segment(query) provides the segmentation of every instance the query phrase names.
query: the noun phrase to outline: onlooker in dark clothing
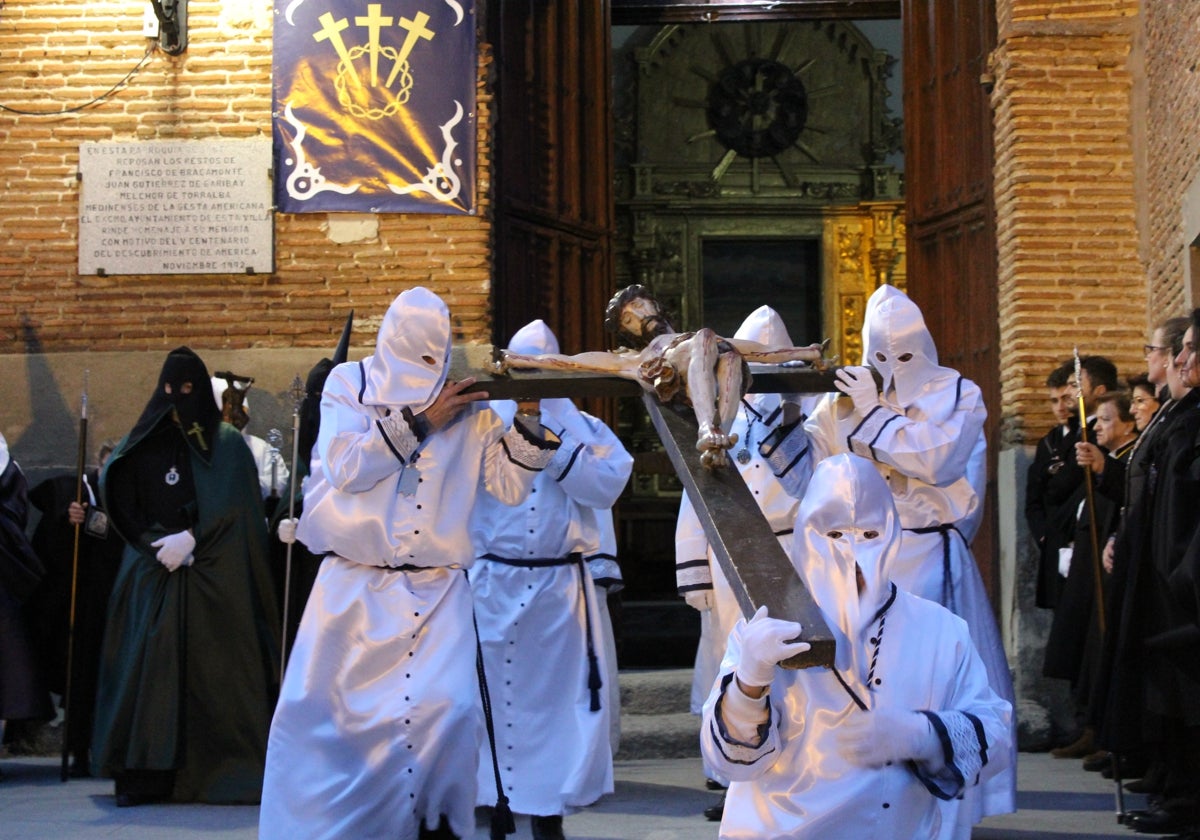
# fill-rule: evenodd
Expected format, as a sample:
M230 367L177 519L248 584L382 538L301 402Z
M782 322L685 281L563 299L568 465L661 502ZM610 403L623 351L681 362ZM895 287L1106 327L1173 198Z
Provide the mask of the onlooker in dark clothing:
M1063 579L1058 573L1059 549L1071 542L1077 506L1083 492L1083 471L1075 462L1073 447L1078 437L1078 416L1073 361L1068 360L1053 370L1046 380L1050 404L1057 424L1039 440L1033 462L1027 474L1025 516L1032 536L1036 542L1039 559L1036 603L1038 607L1052 608L1057 604Z
M1054 750L1055 757L1068 757L1094 744L1094 730L1087 725L1086 712L1096 674L1101 642L1099 605L1096 596L1096 571L1100 564L1099 551L1115 527L1119 508L1123 501L1125 462L1136 438L1128 393L1117 391L1096 397L1095 443L1081 442L1076 443L1076 463L1091 471L1093 491L1079 506L1070 554L1069 568L1047 641L1043 670L1044 676L1069 680L1077 708L1076 713L1084 728L1084 743L1071 750ZM1101 572L1102 584L1106 586L1108 574Z
M1156 760L1155 782L1161 796L1156 807L1131 817L1133 827L1143 832L1167 833L1192 829L1200 817L1200 712L1194 700L1200 690L1200 676L1194 667L1196 644L1189 640L1188 572L1187 549L1200 517L1200 476L1196 449L1200 431L1200 377L1194 346L1200 318L1199 309L1183 337L1182 348L1174 360L1179 382L1172 392L1176 398L1152 442L1146 484L1148 508L1140 544L1146 550L1143 559L1132 568L1116 652L1118 669L1133 662L1143 670L1116 671L1126 691L1140 690L1140 694L1118 696L1116 709L1110 701L1109 718L1114 725L1101 733L1103 743L1122 752L1131 747L1147 749ZM1128 713L1140 722L1140 729L1129 730Z
M27 482L18 465L10 456L5 437L0 433L0 734L7 721L48 720L55 716L40 664L37 660L22 606L43 578L44 570L25 533L28 510Z
M85 473L81 481L76 474L65 474L41 481L30 493L30 502L43 513L31 541L46 569L46 576L31 599L29 612L51 690L62 696L70 686L70 696L62 702L67 715L65 736L72 759L71 774L77 777L90 775L89 756L98 670L109 596L119 567L124 544L98 500L99 473L116 444L106 443L99 449L99 468ZM74 617L70 616L74 589ZM78 558L75 553L78 526ZM75 501L81 492L82 505Z

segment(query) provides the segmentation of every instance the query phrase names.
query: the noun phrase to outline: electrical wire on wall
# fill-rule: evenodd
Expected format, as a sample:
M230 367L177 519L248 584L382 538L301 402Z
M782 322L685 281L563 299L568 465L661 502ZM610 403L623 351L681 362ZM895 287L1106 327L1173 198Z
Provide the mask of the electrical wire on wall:
M0 103L0 111L28 116L57 116L80 112L103 102L128 83L130 79L144 67L158 47L156 43L151 43L144 54L134 67L119 81L102 94L82 104L54 111L37 111L27 110L11 107ZM0 4L0 9L4 8Z

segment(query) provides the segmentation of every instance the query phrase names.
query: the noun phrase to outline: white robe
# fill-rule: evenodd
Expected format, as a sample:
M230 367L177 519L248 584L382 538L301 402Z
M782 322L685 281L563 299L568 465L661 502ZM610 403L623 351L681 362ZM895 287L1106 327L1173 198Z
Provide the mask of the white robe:
M502 782L514 813L553 816L592 803L613 789L609 699L603 690L609 675L597 594L584 558L598 552L602 535L599 517L606 516L627 482L633 461L616 436L599 420L560 404L569 419L565 426L544 409L542 423L562 440L558 452L536 479L527 500L512 508L488 495L481 495L473 512L471 528L477 559L469 574L488 683ZM497 799L490 746L484 742L479 765L477 804L488 805ZM574 554L571 562L546 565Z
M473 407L427 438L415 462L420 480L410 472L416 437L408 433L398 448L383 435L377 422L384 413L358 401L371 359L335 367L325 384L317 452L321 472L308 486L298 536L314 553L328 553L310 595L291 655L270 731L259 828L263 840L315 838L417 838L419 822L435 828L444 814L454 834L468 837L474 830L476 763L484 730L476 673L470 590L464 570L473 560L466 518L482 486L509 503L521 502L552 452L539 450L515 430L505 434L501 420L488 408Z
M777 670L768 695L770 716L748 740L734 738L730 729L744 731L757 722L725 719L726 693L738 691L731 676L740 659L743 622L731 633L719 680L705 704L700 743L705 759L731 780L720 830L722 840L892 840L951 836L959 792L1009 768L1012 706L989 687L987 676L964 623L944 609L900 590L886 615L873 674L878 683L868 687L851 671L841 676L868 709L932 711L942 725L939 735L947 763L941 768L910 762L866 770L845 760L837 742L839 722L864 713L831 669Z
M277 451L273 453L269 444L263 439L243 431L242 434L254 458L258 474L261 494L265 500L274 493L278 497L286 497L290 478L290 471L281 453ZM272 465L273 456L275 460L273 470Z
M975 536L981 515L986 471L986 446L982 431L986 415L981 393L974 383L957 376L932 382L919 399L904 410L896 403L894 394L880 396L881 407L865 420L854 411L852 401L834 393L825 397L805 424L814 463L836 453L851 451L871 459L890 487L903 530L899 553L890 571L892 579L903 589L946 606L965 620L987 670L990 684L1009 703L1015 702L1012 680L995 617L980 574L967 541ZM1016 806L1015 736L1009 740L1011 770L969 795L970 804L958 815L970 825L989 815L1013 812ZM920 533L913 529L952 525L953 531Z

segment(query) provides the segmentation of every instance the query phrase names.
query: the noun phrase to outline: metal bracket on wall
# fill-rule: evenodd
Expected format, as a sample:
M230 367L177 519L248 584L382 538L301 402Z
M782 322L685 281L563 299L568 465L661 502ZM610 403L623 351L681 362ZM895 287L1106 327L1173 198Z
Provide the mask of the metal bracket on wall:
M187 48L187 0L150 0L158 25L158 39L160 48L169 55L181 55Z

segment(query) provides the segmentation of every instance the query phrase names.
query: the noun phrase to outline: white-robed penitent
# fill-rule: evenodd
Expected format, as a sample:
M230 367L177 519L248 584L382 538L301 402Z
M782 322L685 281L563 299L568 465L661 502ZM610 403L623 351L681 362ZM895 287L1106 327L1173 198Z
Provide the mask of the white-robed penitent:
M430 430L420 414L433 403L444 385L450 350L449 312L437 295L419 287L399 294L384 317L373 357L333 368L323 390L317 452L297 536L312 552L326 554L302 618L271 727L259 825L261 838L417 838L421 821L435 829L443 816L458 837L473 834L477 759L484 732L477 676L470 588L464 571L473 558L466 517L483 487L505 502L520 503L554 450L517 423L507 433L501 420L487 407L469 407L442 429Z
M780 394L744 395L731 431L739 437L731 459L785 551L790 541L799 499L788 492L806 484L811 462L805 455L807 443L799 423L803 418L800 406L794 405L794 416L785 411L785 403ZM743 613L719 564L715 558L692 503L685 492L681 499L675 533L677 590L689 603L699 607L701 632L695 658L691 694L691 712L699 715L710 692L723 657L726 638ZM756 342L770 348L794 346L780 315L769 306L761 306L747 317L733 337ZM712 768L706 768L709 777L713 778Z
M887 487L866 460L845 453L818 464L798 518L790 556L837 640L834 668L776 669L766 697L756 700L742 692L734 675L743 656L744 620L731 633L719 679L705 705L700 744L706 760L731 780L719 836L728 840L800 840L886 840L953 836L959 794L1008 767L1012 706L992 689L964 622L941 606L896 588L887 572L899 549L899 523ZM913 721L924 731L918 760L871 760L863 755L891 749L888 721ZM856 565L863 575L861 596L856 578Z
M835 393L824 397L805 425L815 462L847 450L870 460L889 484L903 530L899 551L891 571L892 579L903 589L947 607L965 620L993 687L1009 703L1015 701L1011 675L991 605L969 545L979 526L986 478L986 443L983 428L987 413L979 387L952 369L939 366L933 341L918 307L899 290L884 284L871 295L865 311L863 333L864 359L882 375L883 387L875 403L865 413L857 409L853 401ZM971 802L958 813L971 826L984 816L1015 811L1016 779L1014 754L1012 769L969 796Z
M569 399L545 399L540 402L541 424L561 441L557 453L538 476L528 497L515 507L482 493L472 513L471 531L477 559L469 574L490 697L502 786L514 813L557 816L593 802L614 789L609 717L618 711L611 707L605 633L595 584L586 564L600 560L605 523L632 470L632 458L615 435L603 422L577 409ZM558 353L557 339L540 319L520 329L508 347L519 353ZM492 804L496 796L491 747L484 741L478 771L478 804ZM507 401L492 403L496 413L511 423L517 404Z

